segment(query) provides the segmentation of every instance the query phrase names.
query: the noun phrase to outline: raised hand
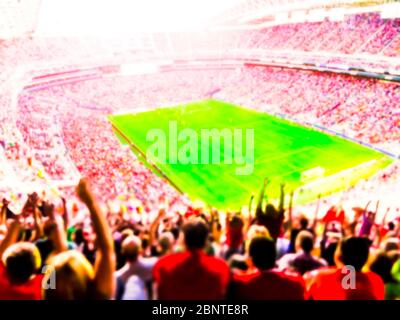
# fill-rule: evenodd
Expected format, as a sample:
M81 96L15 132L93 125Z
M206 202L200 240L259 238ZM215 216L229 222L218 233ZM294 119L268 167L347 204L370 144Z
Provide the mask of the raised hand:
M90 188L89 182L85 179L83 179L85 178L81 179L77 187L77 193L81 201L85 203L86 204L93 202L93 200L94 198Z
M54 204L47 202L43 202L43 212L44 216L48 217L53 220L55 219L54 212L54 208L55 208Z
M2 200L3 208L7 207L10 203L6 198L3 198Z
M163 219L161 218L165 217L166 213L166 209L162 207L161 209L160 207L157 217L157 219Z

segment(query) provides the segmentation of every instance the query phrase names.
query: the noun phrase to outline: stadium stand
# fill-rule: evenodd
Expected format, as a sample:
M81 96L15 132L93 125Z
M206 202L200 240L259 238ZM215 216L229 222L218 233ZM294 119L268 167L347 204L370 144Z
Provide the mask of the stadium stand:
M0 153L0 299L195 299L199 300L238 299L338 299L400 299L400 208L398 198L400 187L400 108L400 86L399 82L316 70L295 69L275 61L283 58L292 61L311 59L317 64L333 64L386 70L400 70L400 18L383 18L379 12L350 13L342 21L306 21L267 26L192 33L158 33L141 35L134 39L39 38L32 34L38 4L33 0L28 7L21 5L31 19L16 27L9 22L0 25ZM280 202L263 203L269 182L266 178L254 211L224 212L193 202L148 168L133 154L128 146L120 144L106 116L113 113L142 110L210 98L215 98L294 120L299 123L336 133L389 154L394 158L393 164L372 177L348 189L303 206L293 206L293 193L282 185ZM341 286L344 265L354 266L359 285L356 290L347 290ZM11 21L20 8L12 0L0 4L0 21ZM51 273L42 274L43 265L57 272L55 288L42 289L42 282L51 283ZM253 1L248 13L272 1ZM239 5L225 21L244 12ZM250 65L256 59L265 59L270 65Z

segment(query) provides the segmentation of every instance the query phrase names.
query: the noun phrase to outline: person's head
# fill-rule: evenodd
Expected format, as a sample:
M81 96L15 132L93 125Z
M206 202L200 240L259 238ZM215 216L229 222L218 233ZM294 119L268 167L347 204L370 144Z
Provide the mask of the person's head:
M124 256L127 262L133 262L137 261L142 249L142 243L139 237L132 235L125 238L126 239L122 242L121 251L122 255Z
M269 203L270 204L267 204L265 211L267 216L273 216L277 214L277 211L274 205Z
M91 289L90 291L91 283L94 278L94 271L92 266L88 260L79 251L71 250L59 254L49 259L48 262L56 276L55 279L55 288L45 290L45 299L50 300L82 300L91 298ZM47 282L46 277L51 277L52 273L46 274L45 279Z
M236 228L240 229L242 228L244 224L242 219L241 217L237 215L233 215L230 219L229 222L230 228Z
M254 266L261 270L267 270L271 269L275 267L276 257L277 257L276 246L275 242L271 238L260 236L253 238L250 244L249 249L249 256Z
M369 269L379 275L385 283L393 282L394 280L391 272L394 264L398 258L399 256L397 252L387 253L389 252L379 252L375 257L370 266Z
M130 236L133 236L134 235L134 231L131 229L127 228L127 229L122 230L121 235L121 242L122 242L127 238Z
M321 253L323 258L327 261L329 266L334 266L336 265L335 260L335 254L337 250L340 240L337 238L333 238L328 241L325 248Z
M304 230L297 235L296 240L296 250L301 250L305 253L310 254L314 247L314 238L313 234L308 231Z
M336 253L335 260L337 266L342 265L350 266L354 267L356 271L361 271L361 270L367 261L369 256L369 248L371 243L369 239L364 237L348 237L341 240L340 244Z
M203 249L205 246L209 231L207 225L200 219L193 219L188 222L183 226L184 240L186 247L190 250Z
M396 237L386 237L382 242L381 247L384 251L388 252L391 251L395 251L400 250L400 246L399 239Z
M83 229L82 227L78 227L74 233L73 232L72 238L74 242L78 245L79 245L84 242L85 242L84 234L83 233Z
M307 218L303 216L300 219L299 224L300 222L300 228L303 229L307 229L309 222Z
M164 255L172 251L174 244L175 240L174 235L170 232L164 232L164 233L160 235L158 242L159 252L162 255Z
M180 228L177 226L173 226L175 227L172 227L170 231L171 233L174 237L174 241L177 241L179 238L180 232Z
M250 241L254 238L258 236L269 237L270 237L270 234L268 230L265 226L253 224L254 225L251 225L247 233L247 239L251 240Z
M146 251L150 246L150 239L148 234L146 233L144 234L140 237L141 241L141 247L143 251Z
M229 258L228 263L230 269L233 269L245 271L248 269L248 265L246 259L243 255L238 254L234 254Z
M27 242L19 242L12 245L4 252L2 259L4 265L9 279L13 283L20 284L24 283L30 279L37 272L41 265L41 259L40 252L34 244Z

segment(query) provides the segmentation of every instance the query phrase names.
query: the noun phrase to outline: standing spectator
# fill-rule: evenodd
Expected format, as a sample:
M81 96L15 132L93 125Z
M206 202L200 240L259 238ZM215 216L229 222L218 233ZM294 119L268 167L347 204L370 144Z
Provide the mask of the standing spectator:
M303 275L305 273L322 267L327 266L327 262L322 259L313 256L312 251L314 248L314 236L310 232L303 230L297 235L296 242L296 253L291 253L287 254L281 258L278 262L279 268L283 270L287 269L290 270L295 271Z
M373 272L380 276L385 284L385 300L394 300L400 298L400 282L395 278L396 271L392 273L392 270L396 270L394 266L396 261L400 261L400 253L397 251L391 251L389 252L379 252L375 257L369 268Z
M298 274L292 274L274 269L276 260L276 247L275 243L272 239L265 237L256 237L251 242L249 249L249 254L252 265L249 272L234 274L232 284L230 290L230 297L234 299L255 300L303 300L305 297L305 285L303 279Z
M384 284L380 277L372 272L362 272L362 269L367 261L369 256L369 250L370 242L367 238L359 237L350 237L342 240L335 257L336 263L336 267L319 269L321 270L316 270L305 276L310 279L309 286L309 294L311 299L318 300L384 300ZM355 270L355 274L349 273L349 268L343 268L350 265ZM349 284L343 277L349 277Z
M186 223L183 228L184 238L184 242L186 246L186 252L171 254L160 259L155 266L153 275L156 285L157 298L163 300L216 300L225 298L230 276L229 267L223 260L206 255L204 251L209 230L206 224L202 220L195 219Z
M49 259L49 265L53 267L56 274L56 288L46 290L45 295L46 299L61 299L65 300L84 299L111 299L114 294L114 284L115 258L112 235L107 222L86 180L82 179L77 188L77 192L81 201L85 203L89 210L94 232L96 235L97 249L96 260L94 266L79 252L75 250L67 251L66 236L62 236L62 228L58 228L60 241L57 241L57 249L60 253Z
M125 265L119 270L115 274L117 282L116 299L119 300L123 299L127 285L133 276L135 276L139 279L133 283L140 283L145 285L139 287L144 289L141 297L147 299L152 296L150 291L151 285L153 267L157 261L157 257L146 258L142 256L142 241L136 236L129 236L122 242L122 255L125 257L126 261Z

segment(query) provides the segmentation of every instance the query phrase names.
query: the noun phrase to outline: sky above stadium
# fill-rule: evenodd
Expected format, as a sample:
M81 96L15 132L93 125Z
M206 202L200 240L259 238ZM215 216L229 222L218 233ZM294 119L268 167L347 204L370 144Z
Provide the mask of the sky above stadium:
M223 11L235 5L243 0L42 0L36 32L36 36L93 36L116 37L125 36L136 33L162 31L181 31L200 30L205 27L210 18L214 17Z

